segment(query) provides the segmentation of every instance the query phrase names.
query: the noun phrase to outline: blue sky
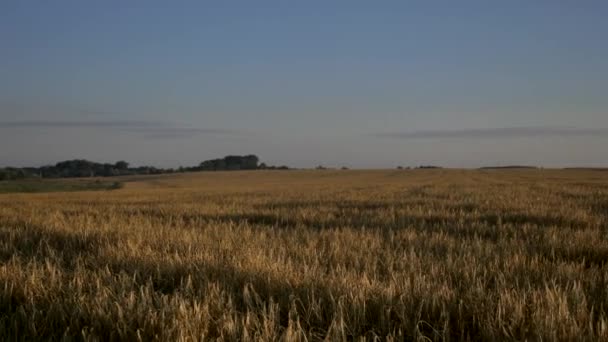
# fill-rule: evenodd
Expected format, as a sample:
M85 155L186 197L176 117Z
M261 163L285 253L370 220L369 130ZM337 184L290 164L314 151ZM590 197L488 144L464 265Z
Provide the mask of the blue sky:
M107 162L123 159L139 164L175 167L229 154L258 154L264 162L304 167L323 165L370 168L425 164L468 167L496 164L532 164L549 166L608 165L608 4L604 1L393 1L304 1L300 2L228 1L215 3L203 1L64 1L42 2L9 0L0 1L0 165L39 165L75 157Z

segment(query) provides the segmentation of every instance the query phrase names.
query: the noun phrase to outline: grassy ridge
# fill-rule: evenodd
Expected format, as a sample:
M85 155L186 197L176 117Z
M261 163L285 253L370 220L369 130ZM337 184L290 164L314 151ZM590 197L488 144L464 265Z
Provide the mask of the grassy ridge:
M583 171L522 170L508 171L413 170L409 171L320 171L211 173L140 179L115 192L0 196L0 311L0 335L12 339L60 339L64 337L128 340L196 340L220 338L230 340L348 340L354 337L416 340L426 337L435 340L608 340L608 240L605 232L608 221L608 174Z

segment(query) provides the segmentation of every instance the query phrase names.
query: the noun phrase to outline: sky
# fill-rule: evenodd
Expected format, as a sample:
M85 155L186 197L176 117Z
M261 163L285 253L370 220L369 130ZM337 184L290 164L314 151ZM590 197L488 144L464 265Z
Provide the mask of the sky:
M608 166L608 1L272 1L42 1L0 0L0 166L39 166L77 157L106 163L124 159L135 165L173 167L194 165L203 160L234 154L255 154L268 164L310 167L388 168L431 164L452 167L523 164L548 166Z

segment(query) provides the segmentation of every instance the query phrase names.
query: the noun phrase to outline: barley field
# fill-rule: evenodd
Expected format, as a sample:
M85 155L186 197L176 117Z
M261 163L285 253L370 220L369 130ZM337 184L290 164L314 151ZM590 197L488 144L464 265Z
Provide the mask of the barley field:
M124 188L114 190L23 194L0 194L0 335L3 340L80 340L177 341L222 340L232 341L403 340L517 340L608 341L608 172L593 170L313 170L284 171L217 172L123 178Z

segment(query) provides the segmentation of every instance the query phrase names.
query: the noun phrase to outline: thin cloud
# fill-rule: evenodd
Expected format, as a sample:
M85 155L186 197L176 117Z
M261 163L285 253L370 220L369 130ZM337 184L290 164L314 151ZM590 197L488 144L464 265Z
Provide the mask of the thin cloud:
M77 111L79 115L92 116L101 116L99 117L108 116L128 116L134 113L119 112L113 111L96 110L86 109L82 109Z
M214 134L218 135L225 134L233 134L237 132L231 130L219 129L206 129L196 128L174 127L154 127L152 128L143 128L145 129L137 128L129 129L129 131L144 134L144 137L150 139L163 139L186 138L192 137L203 134Z
M0 128L38 128L36 127L45 128L70 128L89 127L93 128L116 127L154 127L165 126L166 124L158 122L140 121L126 121L122 120L102 121L55 121L34 120L30 121L12 121L0 122Z
M608 137L608 128L586 128L564 127L508 127L504 128L470 129L456 130L428 130L405 132L392 132L373 134L376 136L389 138L412 139L454 138L511 138L534 137L573 137L577 136L582 137Z
M21 128L89 128L112 129L129 132L143 134L145 138L149 138L153 139L160 138L166 139L171 138L187 138L202 134L224 134L237 133L234 131L222 129L187 127L180 126L174 123L151 121L130 121L120 120L98 121L58 121L32 120L30 121L10 121L0 122L0 129Z

